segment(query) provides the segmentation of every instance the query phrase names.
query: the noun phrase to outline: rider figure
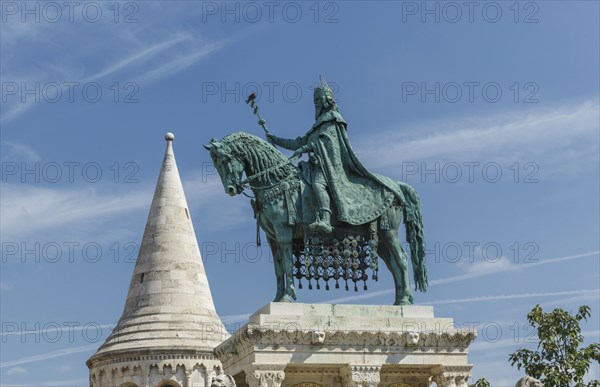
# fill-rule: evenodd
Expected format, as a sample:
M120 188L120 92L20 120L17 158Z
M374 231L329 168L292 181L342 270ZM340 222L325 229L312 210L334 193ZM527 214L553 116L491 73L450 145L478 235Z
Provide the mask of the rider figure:
M341 160L339 147L341 142L335 141L338 137L337 132L342 125L344 132L346 125L333 98L333 93L327 84L323 80L321 84L314 89L315 118L316 122L304 136L293 139L283 139L268 132L267 137L272 144L294 151L293 157L298 157L305 153L309 153L310 172L312 187L316 195L319 210L316 221L308 226L312 230L330 234L333 229L331 222L331 202L328 190L328 170L327 166L333 164L334 168Z

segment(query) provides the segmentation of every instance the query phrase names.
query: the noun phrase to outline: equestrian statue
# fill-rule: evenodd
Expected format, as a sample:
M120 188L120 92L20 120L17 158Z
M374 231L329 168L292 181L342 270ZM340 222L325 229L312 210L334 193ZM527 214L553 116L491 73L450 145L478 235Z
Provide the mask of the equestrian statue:
M267 141L248 133L237 132L203 146L209 151L227 194L234 196L251 189L254 196L251 202L257 224L265 232L274 257L277 291L274 302L290 302L296 299L296 279L300 288L304 279L310 288L320 288L322 282L328 290L330 281L338 288L340 282L345 282L346 291L352 283L356 292L361 281L367 290L368 271L376 281L380 257L392 274L395 287L395 305L408 305L414 303L409 281L408 258L398 238L399 224L404 223L411 256L415 289L426 292L428 284L425 256L423 226L419 198L415 190L407 184L369 171L359 160L351 147L347 134L347 124L335 102L333 93L326 81L322 80L314 90L315 122L305 135L294 139L283 139L269 132L258 112L255 92L247 98L266 133ZM277 150L277 146L294 152L289 159ZM294 161L305 155L309 156L295 166Z

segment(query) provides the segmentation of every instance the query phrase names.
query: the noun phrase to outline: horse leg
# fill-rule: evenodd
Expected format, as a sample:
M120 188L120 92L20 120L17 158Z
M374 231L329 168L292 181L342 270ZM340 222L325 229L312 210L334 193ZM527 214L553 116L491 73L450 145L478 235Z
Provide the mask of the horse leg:
M413 304L413 300L412 291L410 286L410 282L408 262L408 257L401 244L397 236L398 231L395 231L396 239L395 239L397 246L399 250L399 264L402 274L403 279L401 284L402 292L402 296L400 301L400 305L409 305Z
M268 242L271 248L272 254L273 254L274 266L276 277L277 292L275 297L274 302L277 302L283 297L285 289L285 281L282 262L284 257L283 257L276 240L272 238L268 237Z
M388 266L393 275L396 287L396 295L394 305L409 305L413 303L412 298L412 294L409 283L408 264L407 256L402 247L399 241L397 233L398 232L397 228L392 228L382 232L382 240L385 244L389 255L389 264Z
M379 257L383 261L390 272L394 281L395 296L397 300L401 291L401 279L399 275L395 272L391 264L392 257L388 247L388 242L382 239L379 244L377 248L377 252Z
M284 273L285 281L284 287L285 291L283 296L280 300L280 302L291 302L296 299L296 294L293 275L293 263L292 228L288 225L280 225L277 230L277 241Z

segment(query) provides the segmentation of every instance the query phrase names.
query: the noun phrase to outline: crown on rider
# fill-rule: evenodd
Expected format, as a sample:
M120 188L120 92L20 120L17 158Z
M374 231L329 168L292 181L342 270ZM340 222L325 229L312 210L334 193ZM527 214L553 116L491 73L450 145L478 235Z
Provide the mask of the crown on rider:
M320 85L314 88L314 99L324 97L329 101L333 101L333 92L323 77L324 76L320 76Z

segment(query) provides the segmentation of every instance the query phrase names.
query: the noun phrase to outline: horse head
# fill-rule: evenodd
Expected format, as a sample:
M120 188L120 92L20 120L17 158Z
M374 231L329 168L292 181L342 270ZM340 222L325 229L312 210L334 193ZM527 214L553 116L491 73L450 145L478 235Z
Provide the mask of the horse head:
M228 144L212 139L210 143L203 146L209 151L215 167L221 179L225 191L228 195L233 196L240 194L243 190L242 183L242 177L244 170L244 166L243 162L239 160L233 152Z

